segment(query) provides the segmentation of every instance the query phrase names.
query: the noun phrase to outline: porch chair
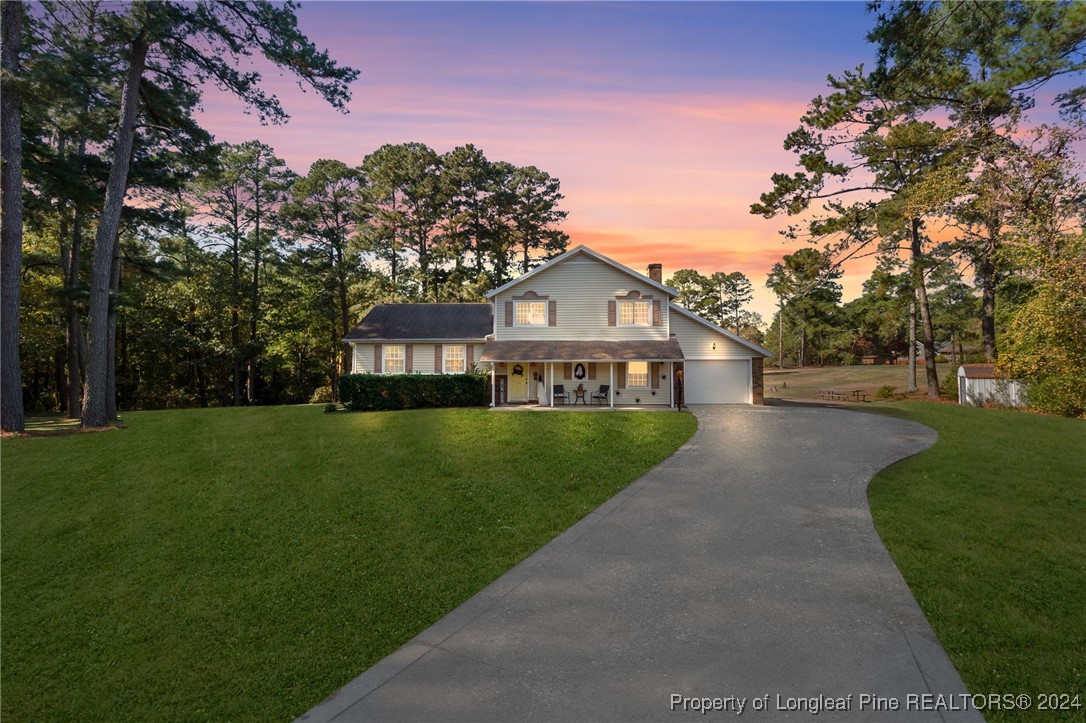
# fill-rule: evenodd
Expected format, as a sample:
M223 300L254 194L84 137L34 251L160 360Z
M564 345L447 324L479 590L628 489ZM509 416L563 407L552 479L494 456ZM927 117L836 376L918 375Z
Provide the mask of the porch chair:
M564 404L568 403L568 395L564 388L564 385L558 384L560 385L554 385L553 390L552 399L556 404L560 401Z
M601 385L598 391L592 394L591 397L593 401L598 401L601 405L607 403L609 398L609 385Z

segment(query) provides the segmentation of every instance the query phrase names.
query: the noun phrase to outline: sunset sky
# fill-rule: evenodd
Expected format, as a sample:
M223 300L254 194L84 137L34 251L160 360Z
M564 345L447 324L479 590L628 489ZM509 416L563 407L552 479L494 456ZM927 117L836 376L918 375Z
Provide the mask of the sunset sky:
M763 286L771 265L791 249L777 233L785 222L751 217L748 206L770 187L770 173L793 169L793 156L781 147L811 98L826 91L825 77L873 60L873 48L863 40L871 21L862 2L530 3L423 3L307 2L298 13L302 31L340 63L360 69L348 115L340 115L311 93L303 95L291 78L268 74L266 80L293 118L283 127L263 127L225 94L210 92L205 97L205 125L219 140L239 142L256 137L272 145L294 170L303 174L317 158L335 158L354 165L382 144L421 141L441 153L468 142L480 147L490 159L539 167L561 180L571 244L583 243L641 272L652 262L663 263L665 278L679 268L746 273L756 287L753 308L770 321L774 298ZM857 296L870 265L846 266L845 299Z

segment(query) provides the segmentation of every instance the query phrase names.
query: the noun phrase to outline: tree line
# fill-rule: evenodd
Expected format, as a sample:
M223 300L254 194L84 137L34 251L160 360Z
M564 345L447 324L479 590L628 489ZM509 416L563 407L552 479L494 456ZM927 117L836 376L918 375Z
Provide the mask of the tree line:
M1053 79L1080 77L1086 65L1086 5L1069 2L908 2L872 2L875 24L867 38L876 46L878 63L870 71L861 66L828 78L829 93L812 99L797 129L786 136L784 147L796 154L798 170L777 173L750 212L767 218L782 215L797 219L784 233L788 239L805 239L818 246L788 256L771 271L767 284L780 299L774 332L783 358L784 328L790 323L799 331L799 363L805 363L812 334L821 356L844 339L870 337L872 312L881 306L888 319L907 319L908 349L922 348L927 395L939 396L939 382L935 367L937 328L949 336L963 331L954 314L975 313L984 357L1030 385L1030 399L1038 408L1076 415L1086 414L1086 306L1084 220L1086 189L1073 149L1083 141L1083 109L1086 87L1073 85L1054 95L1062 122L1034 127L1023 126L1023 119ZM863 256L876 256L879 266L858 303L837 311L841 265ZM978 293L975 305L965 285L970 281ZM883 328L882 343L894 334Z
M322 158L299 176L258 139L237 145L217 143L194 117L204 84L212 84L238 95L263 121L284 123L288 117L276 98L261 91L259 74L238 69L255 53L290 71L337 109L344 111L356 70L339 66L299 32L293 3L135 3L125 6L89 0L28 6L4 2L4 349L3 429L21 430L25 405L37 411L62 411L93 428L114 420L119 408L297 402L334 394L335 378L349 363L341 340L367 306L384 301L467 301L565 250L569 238L558 227L564 218L559 181L538 168L491 160L470 143L440 155L420 142L383 146L354 163Z

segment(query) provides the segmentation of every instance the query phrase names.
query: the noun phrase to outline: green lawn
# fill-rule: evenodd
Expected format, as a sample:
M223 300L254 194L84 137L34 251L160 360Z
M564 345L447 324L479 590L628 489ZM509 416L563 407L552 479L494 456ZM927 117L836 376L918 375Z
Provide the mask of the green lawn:
M1019 412L908 402L876 406L882 411L926 424L939 432L939 442L930 450L885 469L870 483L869 498L878 531L970 691L976 693L1049 693L1076 694L1082 707L1059 714L983 712L987 720L1086 720L1086 422Z
M809 401L824 401L818 398L819 390L828 389L842 391L861 390L867 393L869 401L874 401L876 392L883 386L893 386L896 394L905 394L908 380L908 367L904 365L845 365L839 366L813 367L779 370L767 366L764 377L765 397L770 398ZM926 395L926 380L924 367L920 363L917 370L917 381L918 391L913 398L920 399ZM955 373L958 365L937 364L938 377L941 383L948 374Z
M696 428L692 415L675 413L491 413L484 410L423 410L385 413L323 414L320 406L125 413L126 430L3 441L2 576L3 720L282 720L297 716L432 623L673 452Z

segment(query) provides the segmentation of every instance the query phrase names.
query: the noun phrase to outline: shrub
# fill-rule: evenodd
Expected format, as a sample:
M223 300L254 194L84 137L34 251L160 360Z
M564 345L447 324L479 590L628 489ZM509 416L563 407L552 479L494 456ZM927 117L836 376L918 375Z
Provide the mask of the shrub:
M333 401L332 389L330 385L324 385L315 389L310 398L309 403L312 404L329 403Z
M344 375L339 378L340 401L350 410L391 410L427 407L456 407L479 406L486 404L487 378L484 374L470 373L466 374L432 375L394 375L360 374Z
M875 395L877 399L891 399L895 397L896 387L891 385L884 385L878 389Z
M958 397L957 372L956 366L948 371L939 389L940 395L944 398L951 399L956 401Z
M334 403L329 403L325 405L324 410L325 413L332 413L338 411L338 405Z

